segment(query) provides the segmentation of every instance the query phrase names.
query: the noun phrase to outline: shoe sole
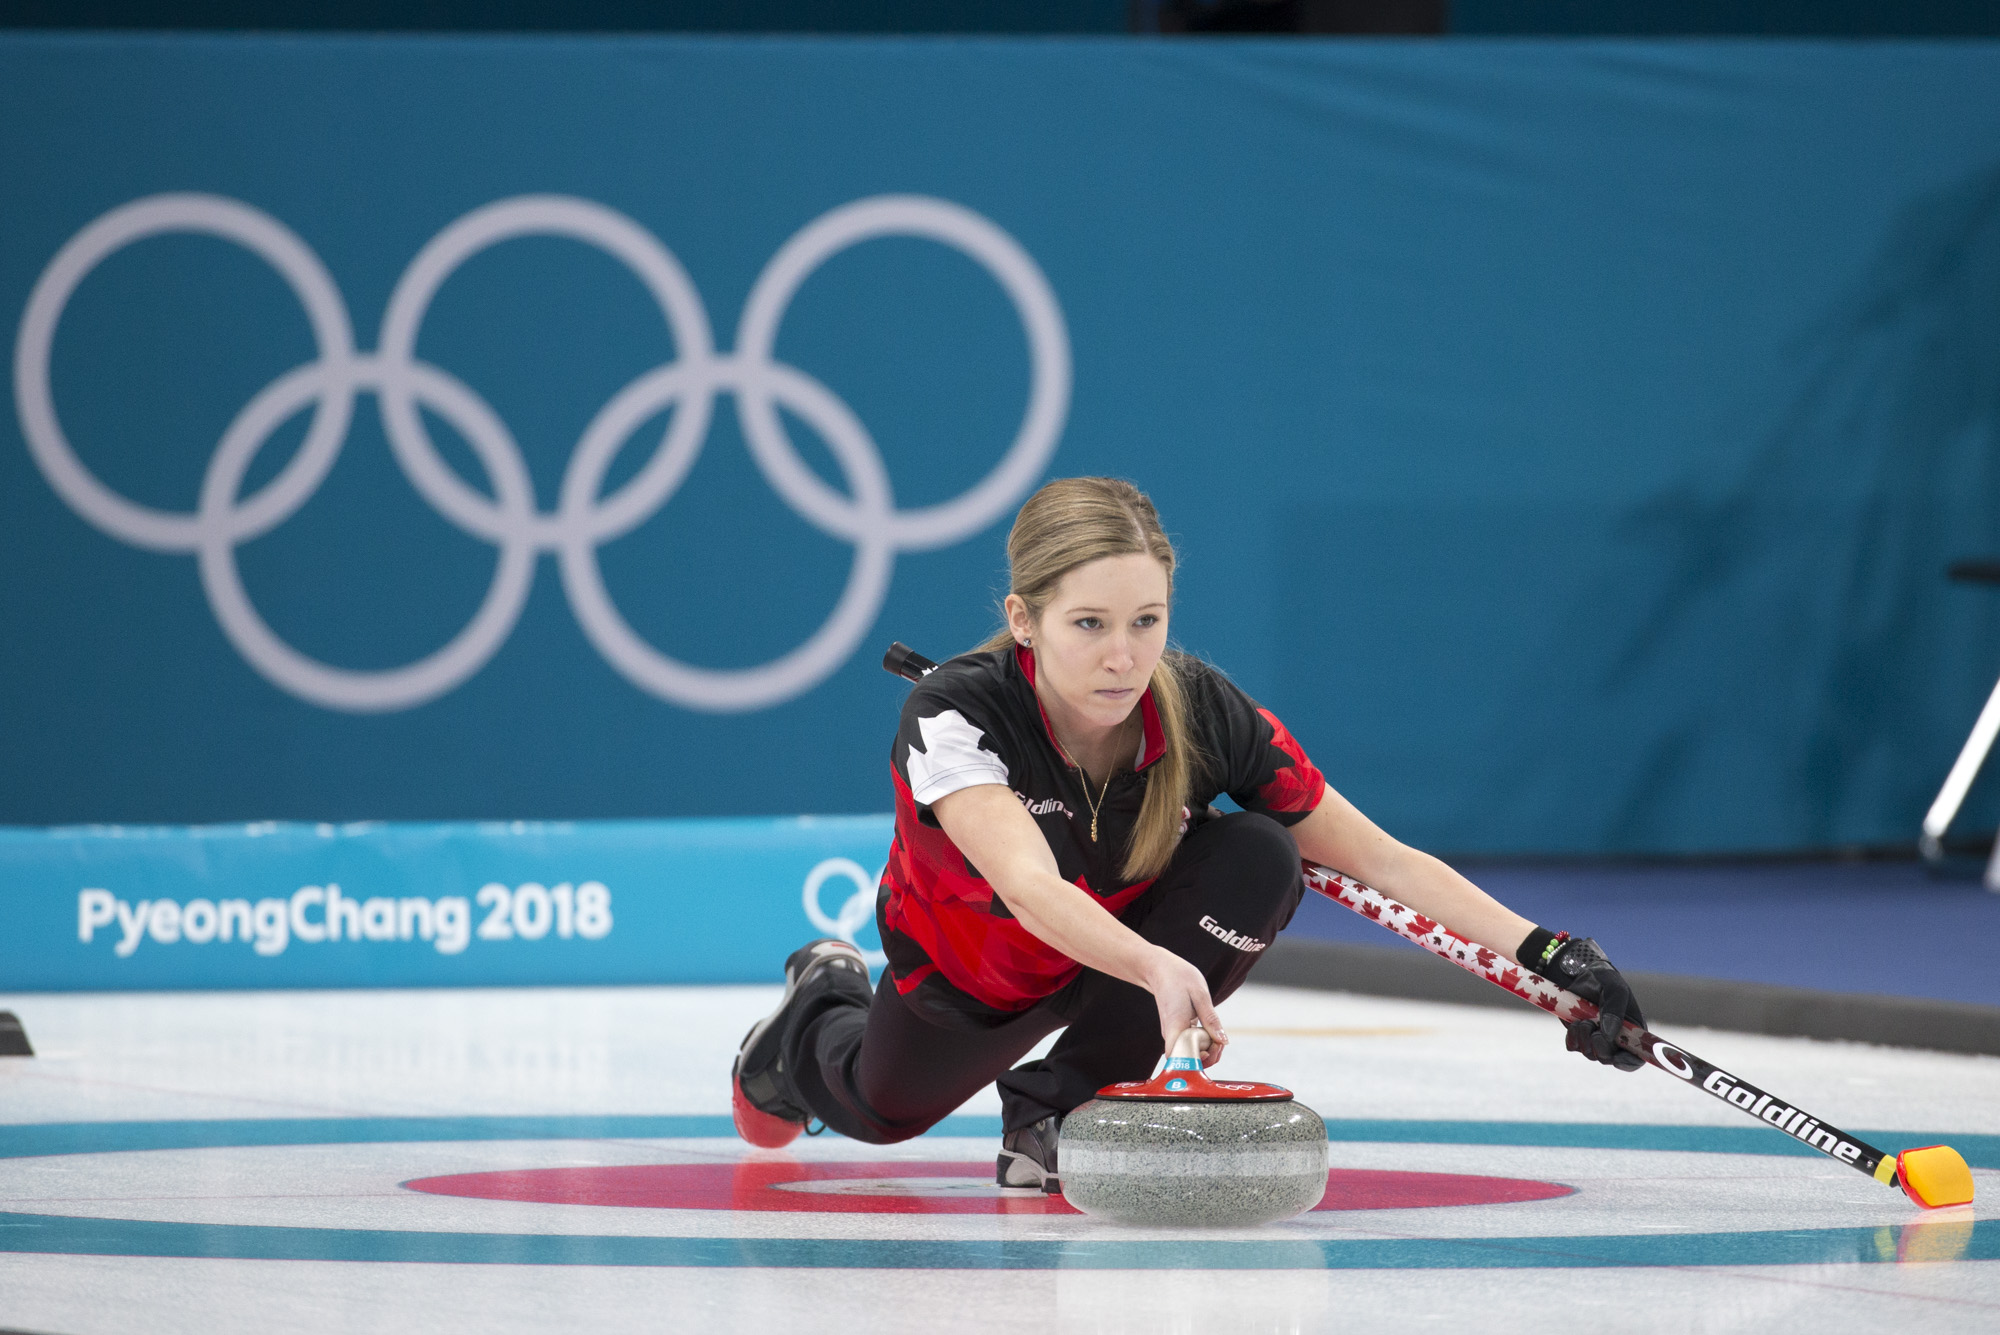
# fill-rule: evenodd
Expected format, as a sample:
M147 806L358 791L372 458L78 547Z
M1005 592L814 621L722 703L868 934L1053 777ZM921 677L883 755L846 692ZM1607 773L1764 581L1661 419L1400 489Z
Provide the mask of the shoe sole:
M794 1141L805 1129L805 1122L794 1122L763 1111L750 1104L732 1070L732 1119L739 1138L758 1148L780 1149Z

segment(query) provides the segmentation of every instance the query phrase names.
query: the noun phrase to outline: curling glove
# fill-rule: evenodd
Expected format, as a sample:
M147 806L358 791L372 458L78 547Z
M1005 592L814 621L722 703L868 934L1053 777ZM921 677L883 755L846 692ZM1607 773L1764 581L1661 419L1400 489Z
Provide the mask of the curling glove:
M1527 967L1599 1007L1598 1020L1567 1023L1567 1047L1591 1060L1628 1072L1637 1071L1644 1063L1640 1057L1618 1046L1618 1037L1624 1023L1646 1024L1630 986L1592 938L1577 939L1536 928L1523 943L1517 958Z

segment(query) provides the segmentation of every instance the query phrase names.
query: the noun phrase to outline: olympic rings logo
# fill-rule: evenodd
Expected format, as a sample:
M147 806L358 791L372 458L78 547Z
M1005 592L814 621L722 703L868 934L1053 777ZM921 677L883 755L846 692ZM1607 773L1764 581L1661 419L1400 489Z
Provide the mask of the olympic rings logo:
M14 365L15 404L31 455L57 495L100 531L141 549L197 556L202 586L223 633L254 669L280 688L326 709L376 713L410 708L447 694L483 668L509 636L527 600L540 553L553 553L570 607L589 640L613 667L641 690L692 709L721 712L761 709L800 695L839 669L870 629L888 593L895 555L957 544L1004 515L1044 472L1068 412L1072 360L1062 311L1041 269L1013 238L980 214L944 199L883 194L839 206L806 225L777 250L751 288L731 352L716 349L701 297L675 255L633 220L596 202L570 196L522 195L483 206L452 222L423 247L394 286L373 353L355 347L344 299L314 251L274 217L232 198L167 193L132 201L97 218L62 247L39 278L21 321ZM72 293L99 263L135 241L173 232L209 235L238 244L272 265L296 295L309 319L318 359L277 377L236 414L206 466L195 511L151 509L110 490L86 468L64 434L53 400L49 366L55 331ZM878 447L845 403L817 379L772 357L781 322L799 287L832 256L869 239L895 236L931 240L957 249L984 267L1012 300L1027 335L1031 380L1023 421L999 464L962 495L937 505L899 510ZM282 525L314 495L342 450L358 394L373 394L398 467L419 494L454 526L498 549L493 580L470 622L439 650L401 667L362 671L316 661L280 639L252 604L238 570L235 548ZM677 359L638 376L597 412L570 455L553 511L539 508L519 446L489 405L463 382L414 355L419 332L438 289L469 258L503 241L530 236L567 237L621 261L656 301L674 341ZM709 670L674 659L639 636L611 601L596 549L646 522L669 500L695 464L720 393L735 395L746 443L762 476L799 516L855 549L844 591L826 621L798 647L757 667ZM245 497L244 478L274 430L310 406L313 411L302 446L269 482ZM440 416L469 443L491 485L491 498L466 483L436 450L418 408ZM634 432L672 407L671 420L649 460L614 492L599 494L613 460ZM780 418L781 407L806 423L824 440L845 477L846 495L826 484L799 455Z
M848 858L834 857L818 862L808 874L803 887L803 908L808 919L817 930L856 946L871 969L883 967L888 959L880 950L860 947L857 933L874 922L876 895L881 873L871 878L861 865ZM820 891L825 882L834 877L845 878L853 884L854 890L835 916L826 915L820 900Z

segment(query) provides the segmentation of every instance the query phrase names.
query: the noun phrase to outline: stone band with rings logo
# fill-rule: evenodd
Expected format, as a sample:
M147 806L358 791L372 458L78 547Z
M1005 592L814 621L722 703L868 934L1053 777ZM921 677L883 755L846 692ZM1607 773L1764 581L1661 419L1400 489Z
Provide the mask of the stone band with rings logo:
M822 860L808 872L803 889L803 905L806 916L817 930L856 946L871 970L886 965L886 956L882 951L861 946L857 938L860 931L874 922L877 892L882 872L871 878L861 865L848 858L836 857ZM837 914L829 918L821 904L821 889L826 881L836 877L843 878L853 883L854 891L842 904Z
M137 199L103 214L62 246L38 279L21 320L13 371L17 411L32 458L57 494L89 524L135 547L197 556L202 587L225 635L251 666L279 688L321 707L360 713L408 709L447 694L482 669L509 636L527 600L540 553L554 554L569 604L587 638L615 669L641 690L690 709L719 712L759 710L799 696L841 667L871 628L887 594L896 554L958 544L1002 516L1034 486L1054 452L1068 409L1072 369L1065 319L1044 274L1017 241L980 214L945 199L880 195L835 207L781 245L752 286L731 353L715 348L702 300L677 258L655 237L623 214L583 198L534 194L495 201L450 223L420 250L393 288L374 353L355 348L346 303L317 255L280 221L236 199L179 192ZM62 314L78 285L107 257L144 238L192 232L240 244L275 268L305 308L319 357L276 378L237 412L208 462L194 512L149 508L108 489L82 462L63 432L51 388L51 350ZM1031 380L1024 419L1001 461L967 492L938 505L899 510L877 444L843 401L817 379L772 358L780 324L798 288L827 260L861 241L908 236L952 246L983 266L1010 297L1026 332ZM343 449L357 393L373 393L397 465L421 497L457 528L498 548L495 576L471 621L440 649L398 668L356 671L315 660L280 639L252 604L237 567L236 547L283 524L315 494ZM492 408L462 381L414 356L420 326L439 287L466 260L505 240L534 236L567 237L622 261L657 302L674 341L677 359L639 375L595 414L570 456L553 511L539 508L521 450ZM785 503L816 528L855 547L848 580L831 615L803 644L760 666L711 670L674 659L639 637L613 603L598 564L597 547L638 527L663 507L694 466L720 393L734 394L753 463ZM304 442L272 479L246 497L240 493L257 455L280 425L311 406ZM492 486L491 498L465 482L437 451L418 409L437 414L468 442ZM599 492L618 452L636 430L672 407L662 441L635 475L606 496ZM801 458L780 419L783 407L821 436L845 477L848 495L833 489Z

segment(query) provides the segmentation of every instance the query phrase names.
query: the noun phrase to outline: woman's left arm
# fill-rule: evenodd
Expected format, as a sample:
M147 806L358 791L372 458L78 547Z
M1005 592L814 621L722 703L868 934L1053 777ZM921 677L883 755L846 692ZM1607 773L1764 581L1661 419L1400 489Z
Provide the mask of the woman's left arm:
M1592 939L1553 935L1499 903L1439 859L1403 844L1386 834L1329 786L1315 810L1291 828L1301 854L1309 861L1340 870L1433 919L1463 937L1496 950L1598 1005L1600 1014L1596 1021L1572 1021L1566 1026L1568 1047L1594 1061L1629 1072L1639 1069L1642 1059L1618 1046L1623 1022L1646 1024L1629 985Z
M1329 785L1316 809L1291 829L1303 858L1343 872L1435 920L1468 939L1514 956L1537 925L1513 912L1436 857L1400 843L1379 828Z

